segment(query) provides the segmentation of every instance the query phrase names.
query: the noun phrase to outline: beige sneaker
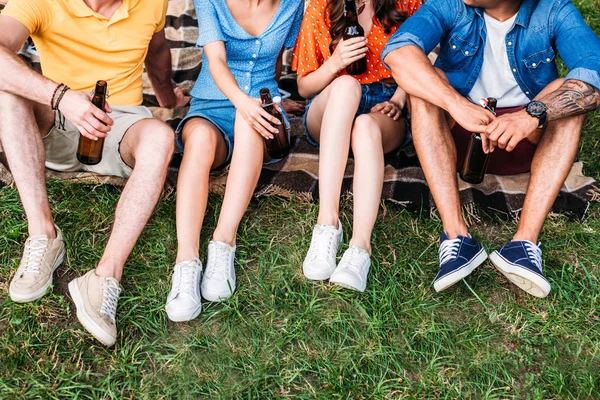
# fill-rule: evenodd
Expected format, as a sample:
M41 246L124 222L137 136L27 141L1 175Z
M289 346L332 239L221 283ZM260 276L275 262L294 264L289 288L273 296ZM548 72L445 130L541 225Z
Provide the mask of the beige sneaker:
M118 299L121 289L117 280L111 277L105 277L99 276L92 270L83 276L75 279L69 283L68 288L77 310L77 316L79 321L87 331L103 344L110 347L115 344L117 331L115 317Z
M60 230L55 226L57 237L53 240L44 235L38 235L29 237L26 241L23 256L20 265L15 274L11 282L9 289L9 295L14 302L22 303L34 301L44 296L53 281L53 273L62 263L66 253L65 246Z

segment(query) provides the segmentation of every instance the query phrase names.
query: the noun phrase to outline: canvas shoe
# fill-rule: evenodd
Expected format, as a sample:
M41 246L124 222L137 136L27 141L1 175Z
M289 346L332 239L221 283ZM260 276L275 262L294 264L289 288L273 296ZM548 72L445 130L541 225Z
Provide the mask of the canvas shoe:
M77 310L77 317L82 326L98 340L103 344L109 347L115 344L117 331L115 317L118 300L121 290L118 282L115 278L99 276L92 270L83 276L75 279L69 283L68 288Z
M342 222L338 220L338 228L327 225L316 225L313 230L312 238L310 247L303 264L303 270L305 277L311 280L324 280L329 279L336 268L336 257L343 238Z
M200 283L202 275L202 265L199 259L192 259L175 265L172 277L172 285L165 308L168 318L172 321L177 322L190 321L197 317L201 311L201 300Z
M442 291L468 276L471 272L485 261L488 257L484 248L475 240L471 237L458 236L456 239L449 239L446 233L442 232L440 239L439 259L440 263L439 271L434 282L434 289L438 292Z
M211 241L208 247L208 254L206 268L202 281L201 288L202 297L209 301L218 302L230 298L235 290L236 286L236 279L234 262L236 247L223 242Z
M542 269L542 251L540 247L529 241L509 241L505 246L494 252L490 255L490 259L496 268L510 281L526 292L537 297L544 298L550 293L551 287L544 275Z
M46 293L53 280L53 273L62 263L66 254L66 250L62 235L59 229L55 225L56 235L56 239L51 239L44 235L37 235L29 237L25 243L24 251L20 265L15 274L11 282L9 289L9 294L12 300L19 303L30 302L43 297Z
M346 288L362 292L366 289L367 278L371 262L369 253L365 250L357 246L353 246L345 251L339 264L331 276L330 282Z

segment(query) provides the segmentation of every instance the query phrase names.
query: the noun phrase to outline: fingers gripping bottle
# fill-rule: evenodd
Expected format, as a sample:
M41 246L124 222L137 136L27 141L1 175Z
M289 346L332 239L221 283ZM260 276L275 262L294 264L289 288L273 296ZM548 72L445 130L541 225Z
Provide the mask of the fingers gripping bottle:
M102 160L102 156L104 143L105 138L100 138L96 141L90 139L80 134L77 155L77 159L82 163L88 165L96 165ZM92 102L95 106L104 111L105 109L107 93L107 81L99 80L96 84L95 90L93 95Z
M278 130L273 139L266 139L266 144L267 152L272 159L281 159L288 155L291 149L290 138L290 127L279 109L275 105L281 105L281 98L277 96L273 99L268 88L264 88L260 90L260 95L263 109L276 118L282 123L273 126L278 129Z
M345 14L346 24L343 38L346 40L356 37L364 37L364 30L359 23L355 0L345 0ZM366 56L356 61L346 67L346 72L351 75L355 76L364 74L367 70Z
M462 180L468 183L475 184L479 184L483 182L489 161L490 154L486 154L483 149L481 134L477 133L472 133L462 169L459 175ZM493 98L487 98L487 108L494 114L497 106L497 99Z

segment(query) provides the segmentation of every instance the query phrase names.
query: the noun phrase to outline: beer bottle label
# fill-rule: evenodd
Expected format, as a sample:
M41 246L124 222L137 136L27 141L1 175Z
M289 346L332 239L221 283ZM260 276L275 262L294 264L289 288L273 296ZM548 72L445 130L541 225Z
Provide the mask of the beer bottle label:
M359 34L358 30L356 26L352 26L347 29L347 34L350 36L358 36Z

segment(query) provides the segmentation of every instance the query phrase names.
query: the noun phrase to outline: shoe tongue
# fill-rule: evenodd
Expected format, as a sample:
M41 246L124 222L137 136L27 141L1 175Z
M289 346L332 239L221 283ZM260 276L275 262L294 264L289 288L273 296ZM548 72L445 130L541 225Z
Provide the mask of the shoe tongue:
M28 240L33 241L45 240L49 240L49 237L46 235L40 234L42 235L38 235L30 236L28 239Z
M367 254L368 256L368 252L366 250L355 245L353 245L348 249L354 251L362 255L363 254Z
M106 277L106 282L112 286L114 286L119 287L119 283L115 278L111 277Z
M213 239L212 243L216 244L220 247L229 248L233 249L235 247L233 246L232 246L227 243L219 241L214 241Z
M447 234L443 231L440 236L440 243L442 243L447 240L449 240L449 238Z
M510 243L515 244L523 243L527 243L533 246L538 247L542 244L540 243L537 245L534 243L528 240L512 241L511 239Z

